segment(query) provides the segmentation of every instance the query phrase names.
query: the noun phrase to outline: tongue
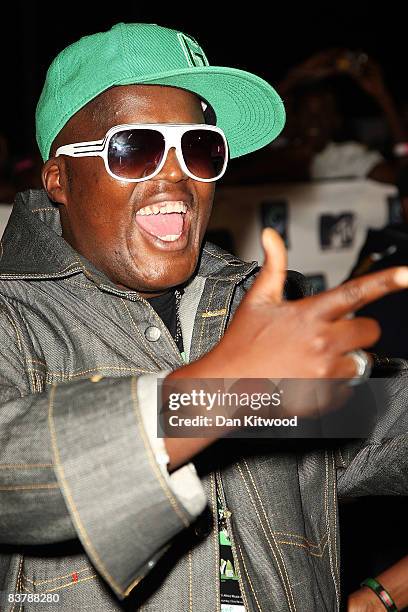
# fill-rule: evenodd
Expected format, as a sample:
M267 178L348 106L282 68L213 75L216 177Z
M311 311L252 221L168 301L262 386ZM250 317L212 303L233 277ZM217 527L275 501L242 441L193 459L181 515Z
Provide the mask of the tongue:
M173 213L169 213L161 214L163 213L148 215L136 215L136 221L143 229L157 237L171 235L177 235L181 233L183 228L183 214L175 212Z

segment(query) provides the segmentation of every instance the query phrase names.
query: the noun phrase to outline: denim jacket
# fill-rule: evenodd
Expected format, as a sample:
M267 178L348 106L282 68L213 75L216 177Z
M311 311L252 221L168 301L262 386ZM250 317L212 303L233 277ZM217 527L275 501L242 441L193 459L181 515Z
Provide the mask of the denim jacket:
M310 612L340 609L339 565L338 496L371 494L407 494L408 447L405 435L390 437L396 422L406 430L406 372L401 372L393 385L387 418L375 428L369 440L334 450L299 441L225 439L213 445L168 477L154 425L157 379L184 364L169 331L148 303L134 291L121 290L61 238L59 211L42 190L19 194L0 246L0 591L27 593L25 604L3 602L1 610L89 610L93 611L140 610L147 612L210 612L219 610L219 556L216 519L216 485L228 510L232 547L247 612ZM246 263L207 242L203 247L197 271L185 289L179 308L187 360L194 361L216 345L259 269L256 262ZM286 283L286 297L301 297L302 279L293 272ZM35 596L58 595L59 602L27 602ZM160 334L145 334L151 326L158 327Z

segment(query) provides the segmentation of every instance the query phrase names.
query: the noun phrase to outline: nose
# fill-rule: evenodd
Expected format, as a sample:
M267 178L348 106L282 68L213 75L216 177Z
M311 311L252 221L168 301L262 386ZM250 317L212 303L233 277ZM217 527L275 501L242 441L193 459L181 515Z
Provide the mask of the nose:
M169 149L165 162L162 168L158 174L154 178L154 180L165 180L173 182L184 180L189 177L185 173L181 167L176 153L176 149L174 147Z

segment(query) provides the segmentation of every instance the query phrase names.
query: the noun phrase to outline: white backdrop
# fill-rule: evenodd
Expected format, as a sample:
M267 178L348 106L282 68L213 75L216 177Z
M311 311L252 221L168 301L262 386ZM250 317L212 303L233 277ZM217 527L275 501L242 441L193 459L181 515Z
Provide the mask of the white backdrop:
M354 263L365 238L368 227L381 228L389 222L391 210L396 210L396 187L368 180L347 180L277 185L273 184L260 186L236 187L218 187L216 198L208 230L218 230L228 234L238 256L245 260L256 260L262 263L263 257L260 238L263 225L271 225L286 237L288 252L288 267L310 276L317 290L334 286L345 279ZM2 235L11 211L11 205L0 205L0 236Z
M368 180L337 180L281 185L250 186L237 188L220 187L217 193L209 229L229 232L237 255L245 260L256 260L262 262L263 256L260 238L262 227L268 225L275 227L286 238L288 250L288 267L312 278L317 289L334 286L346 278L356 259L365 238L368 227L381 228L390 221L390 210L395 211L398 201L395 187Z

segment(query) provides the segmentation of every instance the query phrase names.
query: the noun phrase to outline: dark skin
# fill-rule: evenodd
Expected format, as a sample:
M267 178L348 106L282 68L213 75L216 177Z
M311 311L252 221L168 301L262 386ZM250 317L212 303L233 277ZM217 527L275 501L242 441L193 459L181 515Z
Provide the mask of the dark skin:
M141 183L128 183L109 177L101 158L85 158L53 157L58 146L83 141L101 139L112 126L125 123L203 123L204 119L198 97L188 92L168 87L132 85L110 88L72 117L53 143L50 159L45 163L42 174L43 184L50 198L60 205L63 236L70 244L120 287L136 290L143 296L153 296L188 280L195 270L203 238L211 211L215 184L193 181L183 173L172 149L162 170L156 177ZM269 227L262 234L265 257L264 267L238 308L224 335L215 348L196 361L171 373L167 379L238 378L352 378L356 373L356 363L348 353L352 350L373 345L379 336L379 326L371 319L345 319L346 315L379 297L408 286L408 268L394 268L356 279L326 293L293 302L283 301L283 289L286 273L286 251L280 236ZM135 212L158 196L185 201L189 205L190 225L183 248L169 248L158 239L147 239L135 222ZM174 470L213 442L215 438L165 438L165 444L170 459L169 470ZM308 405L302 413L307 415Z
M214 194L214 184L195 181L184 174L172 149L161 172L151 180L138 183L130 183L113 178L107 173L102 159L97 157L72 158L64 156L52 157L59 146L76 142L101 139L111 126L129 123L205 123L199 99L192 93L172 87L129 85L114 87L104 92L73 116L55 139L51 151L51 158L44 166L42 174L44 186L53 201L61 204L60 210L63 236L71 246L89 260L111 280L122 288L138 291L142 296L151 297L188 280L195 270L203 237L211 212ZM187 244L177 250L168 251L158 238L153 246L135 222L135 212L154 198L168 197L186 201L189 207L190 229Z

